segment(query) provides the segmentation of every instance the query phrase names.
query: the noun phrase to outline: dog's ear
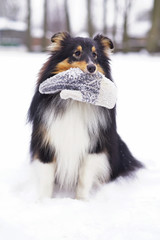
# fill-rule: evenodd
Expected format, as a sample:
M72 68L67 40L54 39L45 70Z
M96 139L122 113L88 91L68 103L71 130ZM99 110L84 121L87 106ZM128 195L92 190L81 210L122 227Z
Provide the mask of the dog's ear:
M103 50L105 55L108 57L110 54L111 53L113 52L114 48L113 42L108 38L100 34L96 35L94 38L94 42L95 40L98 44L99 45L101 46Z
M52 42L51 46L48 48L52 51L56 51L60 50L61 47L63 42L64 41L68 38L70 38L70 36L68 32L59 32L55 34L51 37L51 42Z

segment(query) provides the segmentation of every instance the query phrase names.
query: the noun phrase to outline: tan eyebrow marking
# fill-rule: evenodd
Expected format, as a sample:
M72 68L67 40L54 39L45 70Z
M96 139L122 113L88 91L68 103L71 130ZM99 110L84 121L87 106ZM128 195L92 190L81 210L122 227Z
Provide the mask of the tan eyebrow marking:
M92 52L96 52L96 50L95 46L92 46Z
M78 47L77 45L76 51L78 51L82 52L82 46L80 44Z

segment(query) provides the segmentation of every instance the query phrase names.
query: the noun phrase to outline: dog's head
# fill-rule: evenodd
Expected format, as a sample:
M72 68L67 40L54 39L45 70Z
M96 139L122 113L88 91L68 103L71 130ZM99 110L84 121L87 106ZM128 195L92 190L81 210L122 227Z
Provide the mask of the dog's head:
M52 36L51 40L52 42L52 46L51 44L50 49L54 56L54 63L56 63L53 69L52 73L55 74L70 69L68 68L73 68L77 67L86 72L91 74L96 72L97 71L98 71L106 75L108 72L107 68L109 56L109 54L113 49L113 45L112 41L108 38L102 35L98 35L93 38L94 39L78 37L74 38L70 36L67 32L61 32Z

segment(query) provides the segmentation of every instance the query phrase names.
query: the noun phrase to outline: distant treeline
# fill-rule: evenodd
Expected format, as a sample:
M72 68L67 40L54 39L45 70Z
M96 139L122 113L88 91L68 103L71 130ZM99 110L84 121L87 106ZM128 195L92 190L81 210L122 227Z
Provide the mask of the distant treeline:
M141 20L147 17L151 27L148 32L140 37L136 36L130 36L129 31L129 17L135 2L140 0L104 0L100 1L96 0L86 0L87 16L85 16L85 23L83 31L91 37L95 35L95 33L100 32L112 38L115 46L116 51L121 51L125 52L134 51L138 51L145 48L151 53L156 52L160 52L160 0L153 0L153 6L148 13L142 11ZM39 45L39 51L45 51L49 43L50 33L54 33L60 31L67 31L74 35L72 31L71 8L72 8L70 0L65 0L61 1L55 0L44 0L43 13L43 23L41 27L42 32L41 36L35 37L33 33L32 24L32 12L31 8L32 0L25 0L26 12L26 26L25 33L22 34L23 40L22 41L27 47L29 51L34 51L36 45ZM0 17L5 17L12 20L17 21L16 17L21 9L19 2L19 0L0 0ZM103 9L101 18L103 19L102 29L97 29L95 22L95 17L96 13L93 9L95 2L101 4ZM113 7L114 20L112 26L108 25L107 23L108 5L110 1L112 1ZM0 37L5 37L8 33L8 37L14 36L14 34L4 29L0 29ZM118 21L117 17L120 13L123 20L121 26L119 27ZM79 21L81 21L82 15L81 8L77 0L77 7L80 13ZM117 39L117 35L119 36Z

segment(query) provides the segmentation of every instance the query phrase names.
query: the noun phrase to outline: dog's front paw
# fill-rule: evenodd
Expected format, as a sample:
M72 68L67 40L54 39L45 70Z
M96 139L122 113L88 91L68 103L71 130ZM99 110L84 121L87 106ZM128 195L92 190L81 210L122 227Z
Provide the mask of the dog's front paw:
M76 192L76 197L74 197L78 200L88 201L89 199L89 192L87 191L84 190L86 189L78 188Z

